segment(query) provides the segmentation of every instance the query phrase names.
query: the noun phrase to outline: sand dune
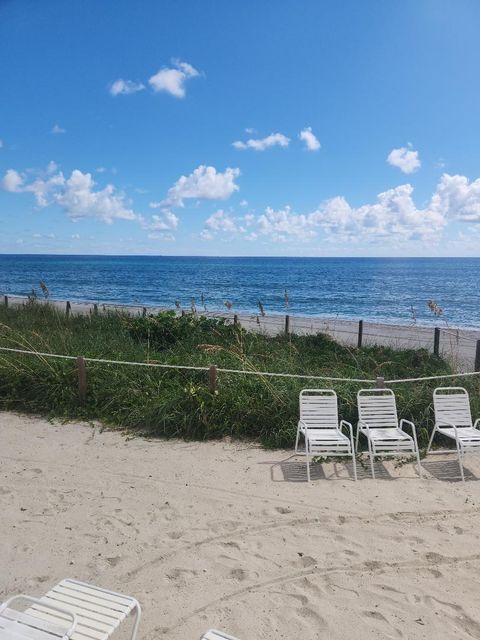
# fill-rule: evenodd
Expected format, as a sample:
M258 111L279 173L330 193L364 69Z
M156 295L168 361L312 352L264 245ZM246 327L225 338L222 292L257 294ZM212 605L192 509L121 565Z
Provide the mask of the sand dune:
M349 469L341 463L315 466L310 486L304 482L304 466L288 452L262 450L249 444L145 441L83 425L53 425L41 420L0 413L1 452L0 599L17 592L40 594L59 579L69 576L136 595L144 608L140 639L194 640L209 626L219 627L245 640L379 638L480 638L479 582L480 460L467 459L467 484L459 482L456 462L436 456L425 463L427 479L419 480L412 465L378 464L379 479L372 481L364 470L358 483L351 482Z

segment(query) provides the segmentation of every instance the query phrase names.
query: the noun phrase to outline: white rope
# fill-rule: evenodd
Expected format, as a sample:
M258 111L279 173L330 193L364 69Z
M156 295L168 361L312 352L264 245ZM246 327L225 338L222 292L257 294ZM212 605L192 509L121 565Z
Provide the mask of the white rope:
M252 375L290 378L313 379L346 382L375 383L375 380L348 378L342 378L302 374L295 374L246 370L241 370L217 368L217 372ZM84 360L88 362L122 365L152 367L153 368L162 368L203 371L209 371L210 367L208 366L203 367L168 364L150 363L123 361L85 357ZM63 359L76 360L76 356L36 352L18 349L4 347L0 347L0 350L3 351Z
M347 378L301 374L296 374L273 372L266 372L250 370L241 370L221 368L217 368L217 372L224 373L290 378L326 380L340 382L352 382L374 384L377 380L369 379ZM137 362L84 357L85 361L90 362L108 364L146 367L203 371L209 371L210 366L192 366L169 364ZM434 380L441 379L449 379L480 375L480 372L467 372L463 373L449 374L444 375L412 378L385 380L384 384L393 384ZM12 348L0 347L0 351L2 351L62 359L77 360L76 356L38 352Z

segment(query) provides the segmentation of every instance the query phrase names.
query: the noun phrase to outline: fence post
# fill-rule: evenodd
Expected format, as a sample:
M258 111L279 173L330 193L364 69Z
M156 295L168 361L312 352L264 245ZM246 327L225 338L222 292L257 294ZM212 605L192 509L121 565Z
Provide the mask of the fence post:
M208 376L209 380L209 390L213 395L217 390L217 368L215 365L211 365L209 368Z
M436 327L434 330L434 355L439 356L440 348L440 328Z
M363 335L363 320L359 320L358 331L358 345L357 345L359 349L362 347Z
M147 313L147 311L146 307L143 307L142 310L142 316L145 317Z
M9 304L8 297L6 294L4 297L4 301L5 307L9 308L8 307L8 302Z
M290 317L287 313L287 315L285 315L285 334L287 337L290 333Z
M94 306L93 311L94 315L98 315L98 304L96 303L94 303Z
M385 384L384 377L377 377L376 379L375 388L380 389L385 389Z
M480 340L477 340L476 347L475 363L475 367L474 368L475 372L480 372Z
M236 314L234 314L233 321L234 326L238 326L239 322L238 321L238 315Z
M185 310L182 309L181 312L181 317L184 317L186 315Z
M77 359L78 377L78 395L79 401L82 405L85 402L86 398L87 383L86 368L86 363L84 357L78 355Z
M68 300L66 303L66 317L68 318L70 316L71 310L71 304Z

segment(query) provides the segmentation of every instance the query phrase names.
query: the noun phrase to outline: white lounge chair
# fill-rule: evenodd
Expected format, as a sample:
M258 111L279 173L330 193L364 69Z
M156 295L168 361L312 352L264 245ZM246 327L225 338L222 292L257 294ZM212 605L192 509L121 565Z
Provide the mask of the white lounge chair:
M106 640L129 614L136 613L130 640L135 640L141 615L141 608L136 599L128 596L71 579L64 579L43 597L38 598L22 595L11 598L0 606L0 640L96 640ZM25 611L16 606L22 600L29 605Z
M415 425L410 421L402 419L399 424L397 412L395 395L391 389L361 389L357 395L359 418L356 441L356 447L358 453L359 437L361 433L367 438L372 476L375 479L374 462L374 456L385 456L414 454L417 459L419 475L421 478L422 474ZM406 424L412 429L412 436L408 435L403 429Z
M455 441L462 481L465 481L462 459L466 453L480 452L480 418L473 423L468 392L462 387L440 387L435 389L433 395L435 418L435 423L426 453L430 451L434 436L437 432L450 438Z
M307 473L307 479L310 483L310 457L314 455L321 456L347 456L352 458L354 479L357 477L352 425L344 420L339 421L337 396L334 390L320 389L305 389L300 392L299 400L300 408L300 419L298 423L295 450L297 454L304 453L306 457ZM299 451L299 441L302 434L305 444L305 451ZM348 427L348 436L342 432L343 427Z
M200 640L238 640L232 636L226 634L222 632L211 629L212 630L208 630L204 635L203 634Z

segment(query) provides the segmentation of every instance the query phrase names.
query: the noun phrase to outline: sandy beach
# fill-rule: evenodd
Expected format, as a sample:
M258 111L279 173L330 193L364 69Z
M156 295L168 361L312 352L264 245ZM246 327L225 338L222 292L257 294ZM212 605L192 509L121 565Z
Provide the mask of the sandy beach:
M315 465L310 485L305 482L304 464L289 451L267 451L245 443L213 442L149 441L78 424L53 424L5 412L0 415L2 442L0 501L2 517L0 523L0 600L19 592L41 594L63 577L77 578L137 596L144 609L140 639L191 640L213 625L245 640L379 638L478 638L480 634L479 587L480 460L466 458L467 483L458 482L458 468L452 456L432 456L424 464L426 478L420 481L412 464L378 463L376 481L362 468L357 484L350 479L351 469L342 464Z

